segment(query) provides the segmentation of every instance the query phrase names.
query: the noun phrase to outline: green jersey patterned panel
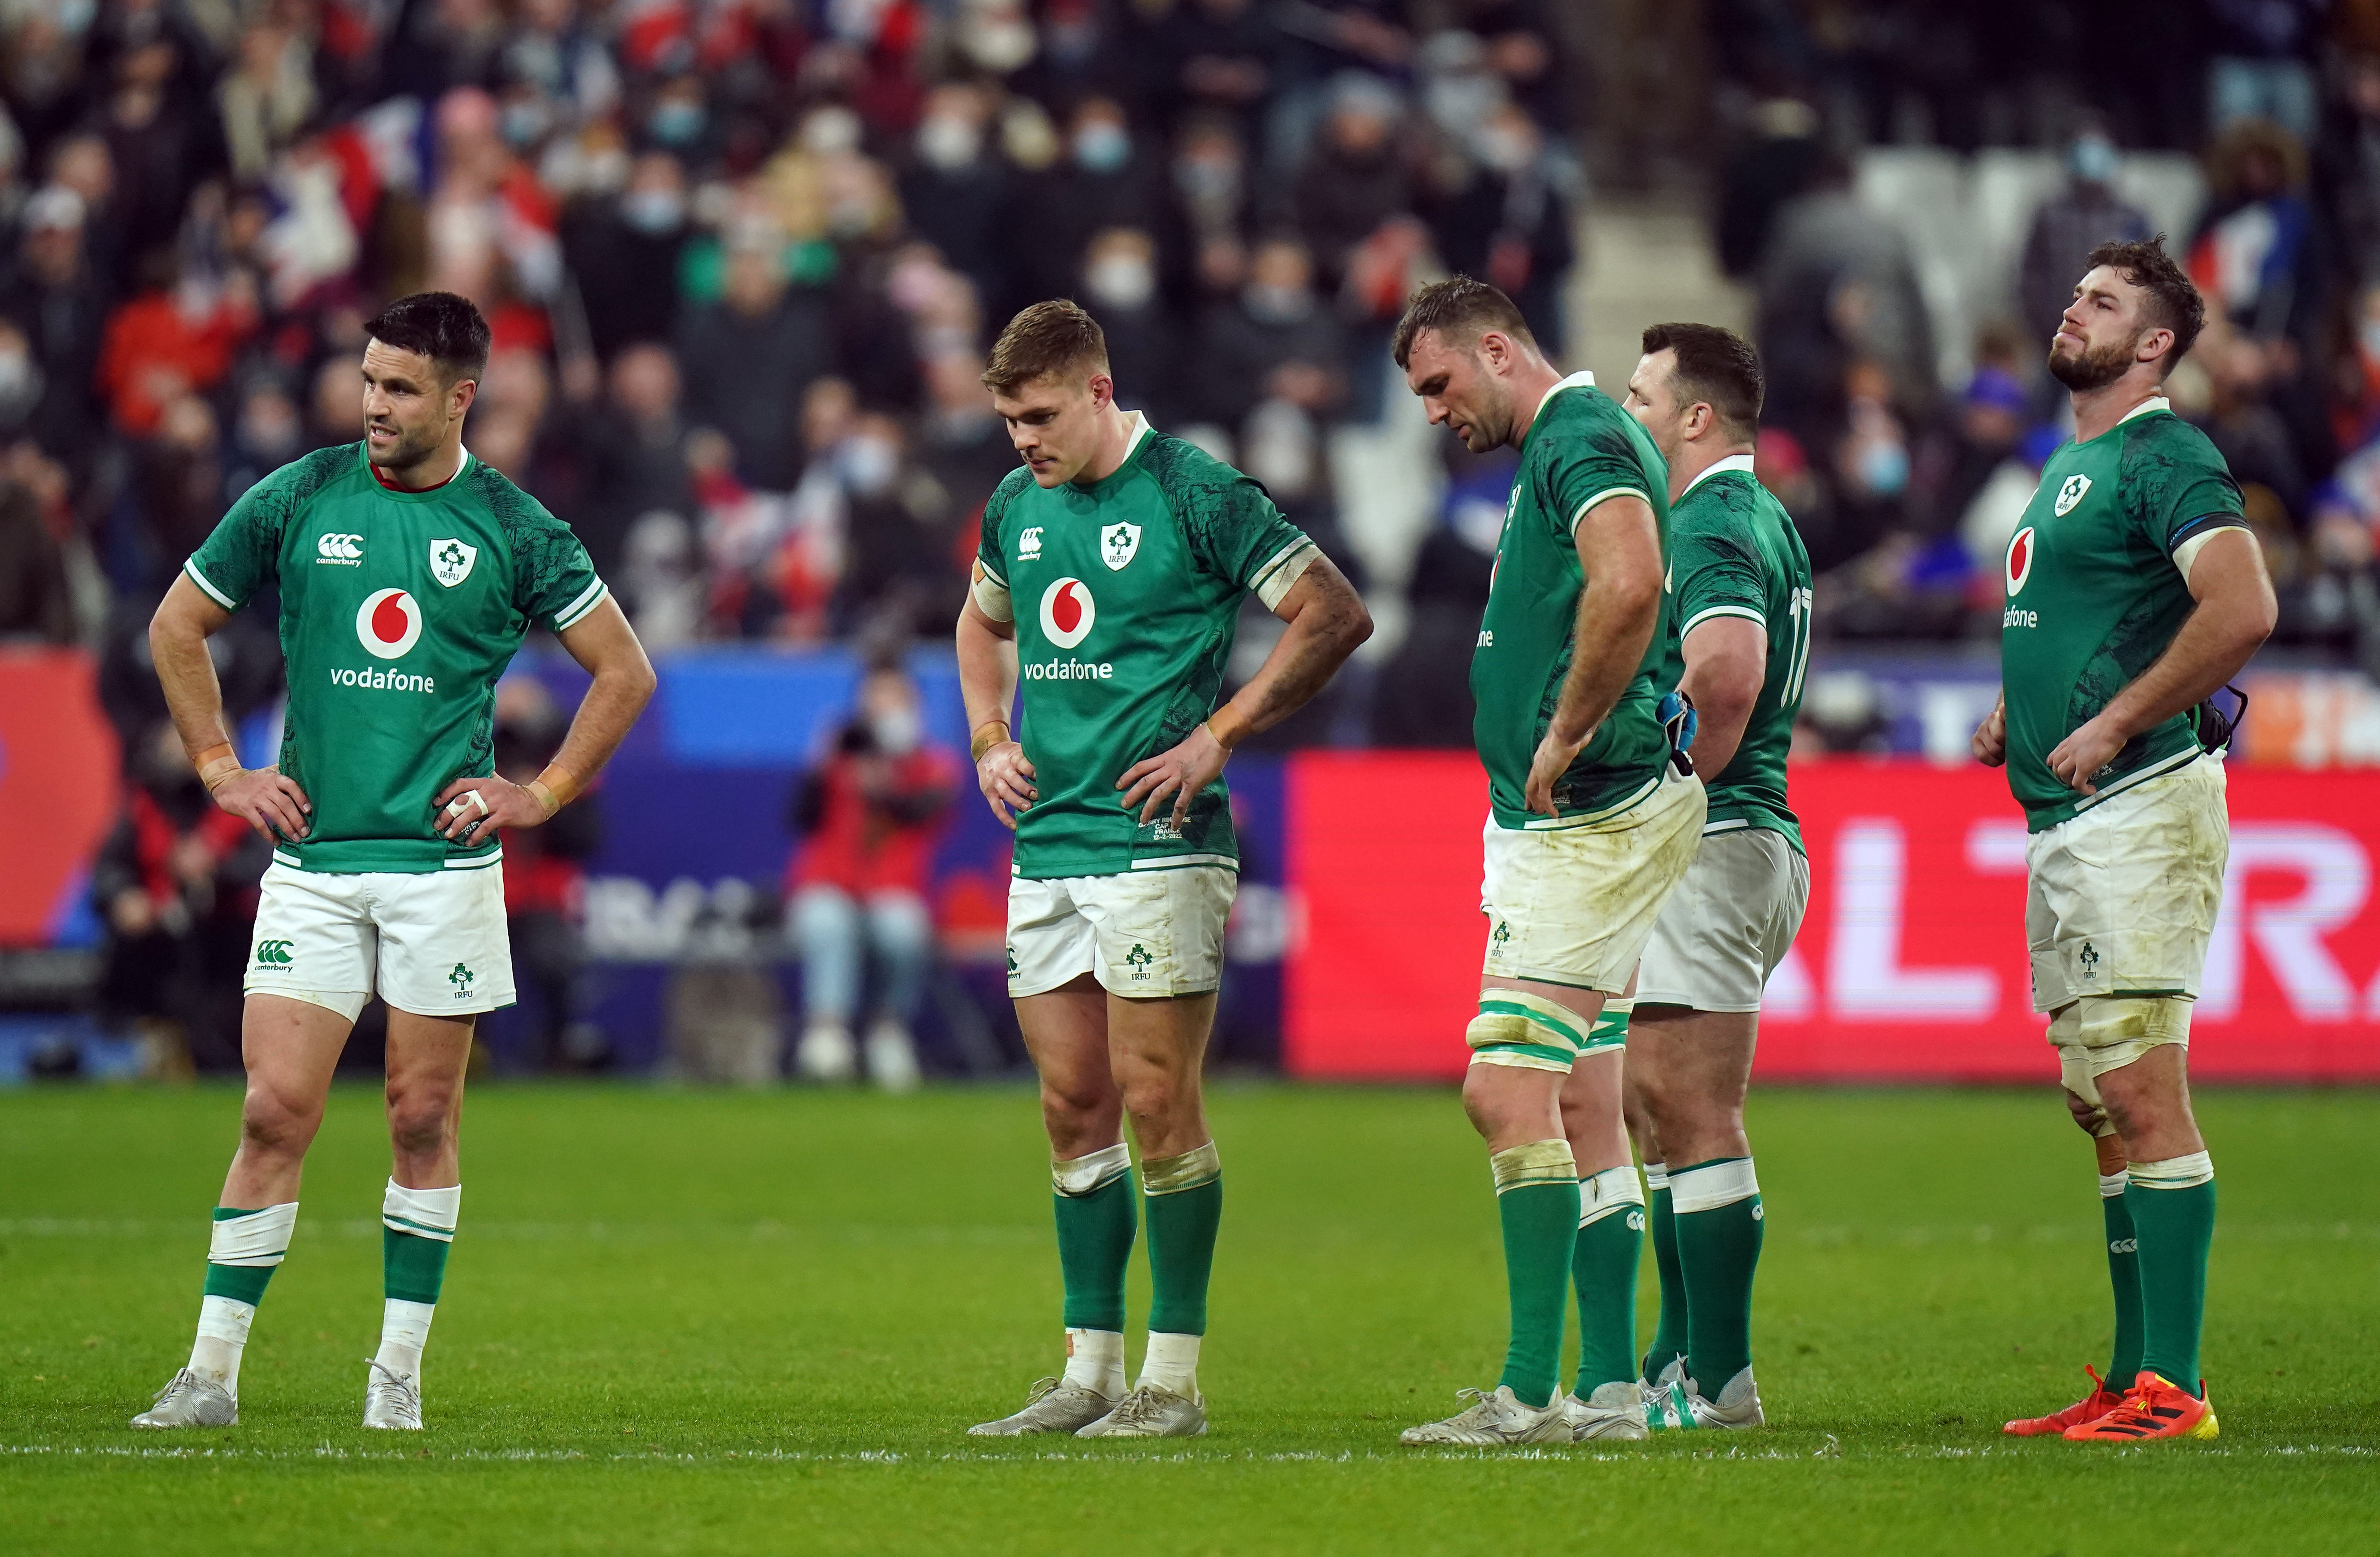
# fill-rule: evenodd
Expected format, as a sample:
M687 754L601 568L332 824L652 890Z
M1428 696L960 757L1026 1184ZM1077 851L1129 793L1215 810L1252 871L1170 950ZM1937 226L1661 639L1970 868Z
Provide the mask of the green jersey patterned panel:
M1788 513L1746 467L1708 471L1681 496L1670 515L1671 599L1668 665L1656 685L1664 690L1677 686L1683 675L1682 640L1695 626L1717 616L1737 616L1762 622L1767 635L1766 675L1736 751L1722 772L1704 775L1708 790L1708 832L1747 827L1778 831L1798 851L1803 842L1787 798L1787 761L1809 660L1813 579L1805 549Z
M453 778L491 773L494 687L530 625L565 630L600 604L606 592L570 530L498 473L468 456L455 479L428 492L391 491L374 477L360 443L316 453L272 474L243 496L185 567L194 582L227 609L238 609L260 586L277 582L289 694L280 765L314 803L308 839L276 847L275 859L306 870L417 873L494 864L496 842L461 849L435 834L432 800Z
M1536 746L1549 727L1574 652L1575 610L1586 583L1573 536L1583 513L1609 496L1634 495L1651 505L1667 554L1669 527L1665 462L1633 418L1582 374L1564 380L1539 406L1524 440L1469 681L1475 700L1475 741L1489 779L1492 815L1507 829L1551 824L1524 809L1527 775ZM1563 818L1608 814L1651 791L1667 759L1668 742L1655 714L1654 677L1666 657L1668 598L1663 597L1663 617L1627 690L1553 790Z
M2239 489L2212 442L2157 399L2088 442L2065 444L2051 456L2004 559L2003 668L2009 782L2034 832L2054 826L2095 803L2061 782L2047 767L2047 755L2162 654L2194 604L2174 553L2213 528L2244 525ZM2187 717L2180 714L2131 740L2092 781L2100 796L2188 760L2200 749Z
M1195 797L1182 828L1171 826L1170 804L1147 827L1122 806L1115 781L1135 763L1174 746L1217 707L1242 597L1282 574L1311 544L1251 479L1183 441L1142 427L1122 467L1098 483L1042 489L1023 468L1004 478L985 509L979 561L1009 590L1021 671L1019 739L1034 766L1038 800L1017 817L1015 873L1027 878L1051 878L1237 861L1227 789L1220 779Z

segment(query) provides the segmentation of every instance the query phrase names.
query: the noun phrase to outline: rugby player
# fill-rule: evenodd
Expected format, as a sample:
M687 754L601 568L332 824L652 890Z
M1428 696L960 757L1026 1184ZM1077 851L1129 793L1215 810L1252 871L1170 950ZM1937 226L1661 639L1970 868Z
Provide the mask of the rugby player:
M1221 1201L1219 1156L1203 1112L1200 1067L1216 1005L1225 922L1236 892L1238 858L1222 771L1235 744L1305 704L1370 632L1370 619L1350 584L1250 478L1118 407L1101 327L1072 301L1046 301L1022 310L998 338L983 380L1023 461L988 501L971 590L956 628L957 655L980 788L995 816L1016 832L1007 936L1009 989L1041 1083L1064 1294L1063 1373L1036 1383L1020 1413L971 1429L980 1436L1068 1431L1087 1437L1196 1437L1208 1424L1196 1371ZM1139 1144L1154 1293L1139 1382L1125 1392L1123 1286L1136 1221L1123 1115ZM1257 674L1218 706L1241 599L1252 592L1287 625ZM1008 718L1021 683L1022 722L1012 734Z
M1639 970L1625 1061L1627 1099L1644 1159L1661 1298L1660 1321L1643 1370L1659 1425L1753 1428L1764 1420L1750 1363L1750 1304L1765 1216L1742 1117L1764 986L1796 935L1808 899L1809 868L1787 792L1786 762L1810 650L1812 580L1806 551L1786 510L1755 478L1753 461L1765 380L1753 345L1716 325L1673 322L1645 329L1626 403L1667 460L1670 510L1669 662L1657 686L1674 687L1697 713L1689 754L1708 790L1702 844L1678 889L1664 902Z
M462 428L489 352L489 328L472 303L448 293L398 298L370 320L360 369L364 440L305 455L250 488L185 566L153 617L149 641L181 738L215 803L273 842L245 984L243 1053L248 1077L239 1142L214 1215L198 1333L189 1359L132 1425L161 1428L236 1424L241 1353L258 1305L292 1237L303 1163L351 1024L374 993L388 1005L385 1101L394 1163L383 1198L384 1304L381 1345L368 1365L364 1427L420 1429L422 1357L459 1212L458 1113L476 1015L514 1003L498 831L540 826L572 799L609 759L650 694L655 677L635 635L568 527L462 446ZM530 627L550 628L593 679L554 762L525 787L492 775L494 685ZM246 770L233 753L206 640L260 591L276 591L289 696L278 766Z
M1453 1418L1407 1430L1405 1444L1494 1444L1647 1436L1634 1335L1634 1293L1643 1237L1643 1194L1621 1116L1621 1040L1616 1024L1597 1021L1605 1000L1627 991L1662 902L1693 860L1705 817L1706 795L1658 716L1652 673L1661 666L1668 482L1661 457L1644 429L1585 372L1563 378L1547 362L1512 302L1494 287L1460 275L1419 290L1394 332L1393 356L1433 424L1448 424L1474 453L1509 445L1521 452L1472 670L1475 742L1489 779L1491 813L1484 830L1483 905L1490 926L1463 1102L1489 1152L1506 1257L1512 1330L1502 1378ZM1580 1298L1581 1358L1574 1393L1565 1395L1557 1375L1567 1294L1574 1280Z
M2029 830L2026 923L2034 1009L2046 1013L2071 1116L2095 1139L2116 1310L2114 1361L2085 1398L2050 1416L2007 1423L2008 1433L2111 1442L2215 1437L2219 1428L2198 1368L2206 1269L2216 1201L2211 1160L2190 1107L2185 1062L2190 1019L2221 895L2228 846L2222 748L2228 727L2205 701L2245 665L2276 622L2275 597L2235 483L2212 442L2173 413L2160 386L2200 333L2204 306L2160 238L2098 247L2049 347L2048 371L2071 392L2075 436L2051 456L2004 558L2003 698L1973 736L1974 756L2006 770Z

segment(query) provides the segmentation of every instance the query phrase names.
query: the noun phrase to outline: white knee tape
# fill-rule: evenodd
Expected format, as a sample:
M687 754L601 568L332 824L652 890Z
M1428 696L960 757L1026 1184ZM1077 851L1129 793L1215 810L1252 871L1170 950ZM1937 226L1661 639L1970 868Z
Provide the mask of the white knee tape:
M1580 1227L1585 1227L1614 1213L1633 1210L1641 1212L1645 1206L1644 1192L1634 1165L1622 1165L1580 1179L1581 1205Z
M1129 1173L1131 1163L1129 1145L1121 1142L1072 1160L1051 1160L1052 1181L1055 1193L1074 1198L1090 1194Z
M1747 1157L1670 1172L1670 1180L1673 1214L1682 1215L1717 1209L1756 1196L1759 1192L1753 1159Z
M401 1187L392 1178L386 1186L383 1201L383 1224L389 1230L451 1243L459 1217L459 1185L436 1189L419 1189Z
M212 1264L250 1267L275 1267L282 1261L291 1240L298 1203L294 1201L212 1223L209 1261Z

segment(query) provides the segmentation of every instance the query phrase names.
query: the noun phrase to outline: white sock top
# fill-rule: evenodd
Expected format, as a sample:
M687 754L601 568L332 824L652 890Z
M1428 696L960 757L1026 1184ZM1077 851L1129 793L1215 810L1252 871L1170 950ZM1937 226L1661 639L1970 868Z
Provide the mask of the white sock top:
M1681 1215L1718 1209L1746 1200L1759 1193L1753 1158L1745 1157L1671 1172L1670 1179L1673 1213Z
M2132 1163L2128 1166L2129 1180L2132 1187L2146 1189L2172 1190L2192 1188L2211 1182L2214 1176L2209 1153L2202 1152L2149 1163Z

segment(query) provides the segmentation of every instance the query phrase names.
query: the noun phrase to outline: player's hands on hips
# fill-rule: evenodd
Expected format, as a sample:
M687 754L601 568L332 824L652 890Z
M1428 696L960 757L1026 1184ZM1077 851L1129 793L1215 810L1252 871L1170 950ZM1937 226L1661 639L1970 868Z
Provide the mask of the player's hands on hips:
M1559 807L1552 796L1553 788L1592 737L1593 730L1574 742L1562 740L1550 729L1536 749L1524 791L1524 805L1527 810L1558 818Z
M268 842L302 840L308 834L311 804L299 784L273 769L266 768L242 770L217 785L212 797L220 809L249 823Z
M1138 821L1143 825L1150 823L1169 794L1173 797L1172 822L1176 830L1183 827L1193 798L1220 776L1231 754L1202 722L1177 746L1134 765L1118 779L1115 787L1124 791L1121 803L1125 809L1139 808Z
M1998 766L2004 764L2006 756L2006 710L2004 703L1998 705L1980 723L1971 738L1971 752L1978 762L1988 766Z
M2084 796L2096 793L2089 779L2113 760L2129 738L2109 722L2104 714L2084 723L2053 749L2046 758L2047 766L2056 777Z
M1036 770L1019 742L1004 741L987 748L977 765L978 784L995 817L1012 832L1016 826L1013 814L1026 809L1038 799L1038 790L1032 782Z
M495 775L456 778L436 796L434 829L446 839L470 847L486 841L497 829L536 827L548 818L542 804L525 788Z

